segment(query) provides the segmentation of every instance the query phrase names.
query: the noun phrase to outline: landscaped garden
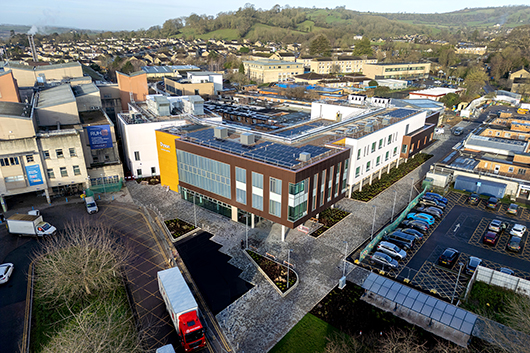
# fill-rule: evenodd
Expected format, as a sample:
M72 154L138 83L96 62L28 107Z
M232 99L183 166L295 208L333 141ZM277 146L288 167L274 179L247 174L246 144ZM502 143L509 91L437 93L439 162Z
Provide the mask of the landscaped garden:
M319 214L318 221L323 225L309 235L315 237L319 236L330 228L337 223L350 214L349 212L345 211L335 208L330 208L323 211Z
M169 231L173 237L175 239L195 229L196 228L195 226L184 221L176 218L175 219L167 220L164 222L166 225Z
M287 267L269 259L251 250L247 250L247 252L256 263L264 272L269 278L277 287L283 294L296 283L297 279L296 275L293 270L289 269L289 287L287 284Z
M382 174L381 179L374 180L371 185L365 185L362 187L362 191L352 191L351 198L358 200L367 202L389 187L425 162L433 156L431 154L419 153L413 157L415 158L410 158L408 161L401 164L396 168L391 168L389 173Z

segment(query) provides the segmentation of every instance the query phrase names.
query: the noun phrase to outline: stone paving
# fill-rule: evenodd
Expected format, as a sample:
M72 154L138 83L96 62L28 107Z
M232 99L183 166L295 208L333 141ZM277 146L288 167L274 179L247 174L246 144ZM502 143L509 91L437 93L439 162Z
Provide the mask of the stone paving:
M391 216L395 190L397 192L396 213L405 207L408 202L412 176L415 181L421 180L432 164L448 153L452 147L463 136L456 137L447 133L424 151L435 155L430 160L367 203L348 199L341 200L336 206L352 213L317 239L296 230L290 230L287 234L285 243L280 240L281 226L267 221L262 222L253 229L249 229L249 243L257 248L261 254L267 252L274 255L280 260L287 260L287 251L292 248L291 260L300 279L299 285L283 299L278 293L262 276L244 255L240 248L240 243L245 237L245 225L234 222L227 218L197 207L181 199L179 194L169 191L160 186L152 186L140 185L135 182L128 182L127 187L133 199L147 206L151 205L157 208L164 219L179 218L193 224L196 218L197 225L213 234L212 240L222 245L220 251L232 256L231 263L244 271L240 276L256 286L217 315L218 322L236 352L264 352L270 349L309 311L334 288L342 274L344 257L347 243L349 252L363 243L371 235L373 215L373 206L376 206L375 231L387 223ZM355 276L356 271L349 273L356 267L348 263L347 268L348 278ZM419 192L414 189L413 198Z

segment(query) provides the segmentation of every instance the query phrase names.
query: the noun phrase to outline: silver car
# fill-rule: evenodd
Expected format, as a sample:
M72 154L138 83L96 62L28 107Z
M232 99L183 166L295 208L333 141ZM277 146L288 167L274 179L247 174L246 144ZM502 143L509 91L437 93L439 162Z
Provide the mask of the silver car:
M398 264L397 260L394 259L388 255L382 252L375 252L370 258L370 262L373 264L378 263L384 266L387 266L393 268L397 268Z
M395 244L386 241L382 241L378 244L377 249L377 251L383 252L392 257L400 260L406 257L407 253Z
M0 284L3 284L7 282L11 276L13 272L14 268L14 265L11 263L0 264Z

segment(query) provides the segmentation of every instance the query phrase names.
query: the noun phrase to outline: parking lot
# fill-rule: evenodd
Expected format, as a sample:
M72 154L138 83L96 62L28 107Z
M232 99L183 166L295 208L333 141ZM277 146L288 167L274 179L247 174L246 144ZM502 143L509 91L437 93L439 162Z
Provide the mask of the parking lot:
M423 240L419 242L408 252L407 257L399 262L399 266L395 269L384 268L389 276L402 280L408 279L415 286L427 291L434 291L444 298L450 299L453 295L458 277L456 296L462 294L471 276L465 273L465 267L471 255L482 259L481 265L492 269L499 270L503 267L513 270L515 276L527 279L530 278L530 246L527 246L528 232L522 237L521 246L521 251L517 253L507 251L506 246L510 238L510 229L515 223L530 227L530 211L525 208L519 208L517 215L507 215L508 204L499 204L494 211L486 207L486 200L481 199L477 205L470 205L467 201L468 196L451 191L446 197L448 201L443 218L434 223ZM509 224L508 228L501 234L495 245L483 244L483 236L493 218ZM450 268L438 266L438 258L446 248L453 248L459 251L460 255L455 265ZM380 270L380 266L370 264L365 259L364 264L371 267L375 270ZM462 271L459 278L459 263L463 263Z

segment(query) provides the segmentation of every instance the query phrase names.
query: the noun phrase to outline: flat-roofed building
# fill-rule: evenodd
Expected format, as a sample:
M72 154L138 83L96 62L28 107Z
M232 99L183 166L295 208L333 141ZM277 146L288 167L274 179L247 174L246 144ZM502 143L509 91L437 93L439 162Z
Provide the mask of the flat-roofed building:
M404 79L427 78L429 74L431 66L431 63L369 63L363 65L363 74L369 78L377 80L380 79Z
M344 57L332 58L314 58L311 60L310 67L311 72L314 72L319 74L342 73L364 73L364 66L367 64L372 64L377 63L377 58L373 57L345 56Z
M440 87L436 87L432 88L409 92L409 99L429 99L433 100L438 101L442 98L448 94L452 93L457 94L461 94L464 90L460 88L456 89Z
M148 92L147 75L145 71L139 71L129 74L125 74L120 72L116 72L116 75L118 84L118 88L120 92L120 99L122 107L122 110L127 110L128 104L129 102L145 101Z
M79 62L72 62L60 64L42 65L37 66L23 65L9 62L4 66L4 70L9 69L12 71L14 77L17 81L19 87L32 87L37 83L44 83L48 81L59 81L67 79L83 77L82 67Z
M292 79L297 75L304 73L304 69L303 64L295 62L272 60L261 60L257 61L243 61L245 72L251 80L253 80L264 83L265 82L273 82L284 81Z

